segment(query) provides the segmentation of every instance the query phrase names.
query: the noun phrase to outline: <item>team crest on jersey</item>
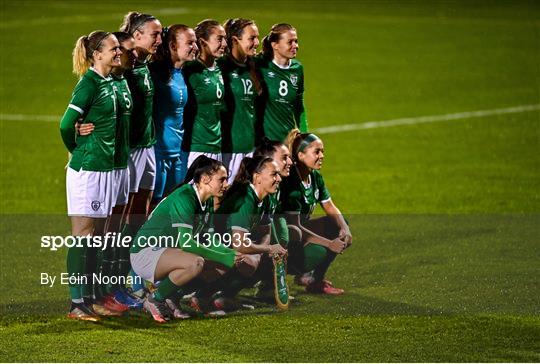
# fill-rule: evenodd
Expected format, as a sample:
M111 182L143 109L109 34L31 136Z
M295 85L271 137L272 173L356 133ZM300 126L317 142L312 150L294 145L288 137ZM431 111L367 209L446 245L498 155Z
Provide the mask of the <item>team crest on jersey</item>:
M275 74L275 73L270 71L269 73L268 71L268 75L270 78L274 78Z
M94 200L93 202L92 200L91 207L94 211L98 211L100 207L101 204L100 201Z
M293 86L297 86L298 77L295 75L290 75L290 80Z
M317 188L314 192L314 196L317 201L319 198L319 191Z

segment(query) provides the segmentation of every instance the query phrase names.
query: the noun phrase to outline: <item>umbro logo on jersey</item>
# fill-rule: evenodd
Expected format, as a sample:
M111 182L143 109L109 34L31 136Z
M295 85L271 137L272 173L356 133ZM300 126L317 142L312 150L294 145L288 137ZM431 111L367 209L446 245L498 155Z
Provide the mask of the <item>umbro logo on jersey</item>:
M234 78L238 78L239 77L237 73L235 72L230 75Z
M290 80L293 85L293 86L297 86L298 77L295 75L290 75Z
M268 76L271 78L275 77L275 73L270 71L269 73L268 71Z
M94 200L96 201L92 201L91 206L91 207L94 211L98 211L100 207L101 204L100 201Z
M208 85L208 84L212 83L211 82L209 78L205 78L204 81L204 83Z

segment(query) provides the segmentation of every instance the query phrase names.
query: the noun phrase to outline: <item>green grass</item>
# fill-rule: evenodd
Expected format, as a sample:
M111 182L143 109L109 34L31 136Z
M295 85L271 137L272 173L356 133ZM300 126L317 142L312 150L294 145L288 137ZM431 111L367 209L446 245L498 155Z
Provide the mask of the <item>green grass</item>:
M65 235L70 232L66 214L64 166L67 154L60 140L57 122L0 120L0 234L1 238L0 361L377 361L540 362L540 281L540 111L529 112L323 135L326 155L323 173L334 200L349 219L355 240L353 246L331 266L328 277L348 294L335 298L309 296L291 284L295 299L289 312L279 312L269 305L217 320L201 319L157 326L146 317L123 318L94 324L66 320L67 290L64 286L45 287L38 284L41 271L56 274L65 270L65 250L50 252L39 247L40 235ZM157 14L166 25L177 22L193 25L208 16L220 20L237 15L256 19L263 35L272 23L286 21L297 26L300 38L299 58L305 66L307 115L312 128L369 121L499 108L540 103L540 6L534 2L264 2L256 5L247 2L159 3L133 3L129 8L119 3L5 1L1 3L0 114L62 115L76 81L70 73L70 54L76 37L96 29L116 30L124 13L135 8Z

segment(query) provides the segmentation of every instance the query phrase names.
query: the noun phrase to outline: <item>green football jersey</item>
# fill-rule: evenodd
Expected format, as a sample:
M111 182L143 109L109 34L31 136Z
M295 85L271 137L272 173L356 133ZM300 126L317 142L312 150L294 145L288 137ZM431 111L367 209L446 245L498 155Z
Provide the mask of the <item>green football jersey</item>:
M184 113L184 119L185 137L183 143L183 150L189 152L189 151L213 153L221 153L221 114L224 110L224 84L221 72L218 67L208 68L198 61L193 61L187 63L183 68L184 76L188 90L188 101Z
M224 199L215 216L216 224L216 230L221 233L226 232L230 232L233 230L239 230L252 233L256 226L262 223L264 212L264 206L263 201L260 201L255 191L254 187L250 184Z
M295 213L300 213L302 222L309 219L315 208L318 203L328 202L331 198L330 194L325 185L322 175L316 170L311 171L309 175L309 180L307 184L302 181L296 169L291 169L291 175L284 179L281 184L280 209L282 212Z
M129 141L130 120L133 107L133 102L128 84L126 80L122 75L118 76L112 75L113 79L113 87L117 101L117 122L115 148L114 165L115 169L122 169L127 168L130 150Z
M132 117L130 125L130 148L144 148L149 147L155 144L155 132L153 120L153 106L154 86L147 63L137 63L134 69L126 72L125 75L131 92L133 103Z
M305 112L303 99L304 87L304 74L302 65L298 60L292 59L289 68L281 68L272 61L262 57L257 57L257 67L264 81L264 87L265 95L264 100L261 104L259 119L262 119L262 123L265 136L271 140L284 141L288 133L295 128L299 128L303 132L307 132L307 122L305 119Z
M191 234L194 238L209 227L213 210L213 198L210 198L202 205L193 184L186 184L177 189L159 203L150 215L148 219L141 228L133 242L130 252L136 253L145 248L150 246L150 237L161 237L160 241L153 245L164 247L171 247L182 248L178 235L181 228L187 228L191 229Z
M64 144L73 155L68 166L77 171L81 170L90 171L111 171L114 167L114 162L116 127L116 103L115 94L113 90L111 77L103 77L90 68L83 76L75 87L71 100L62 120L60 127ZM84 123L93 123L95 128L91 134L84 136L76 136L74 124L81 115Z
M255 105L257 93L255 91L249 68L246 64L237 64L231 57L227 55L217 61L223 75L225 90L225 94L226 112L223 117L222 124L222 151L226 153L248 153L253 151L255 144L255 124L256 120Z

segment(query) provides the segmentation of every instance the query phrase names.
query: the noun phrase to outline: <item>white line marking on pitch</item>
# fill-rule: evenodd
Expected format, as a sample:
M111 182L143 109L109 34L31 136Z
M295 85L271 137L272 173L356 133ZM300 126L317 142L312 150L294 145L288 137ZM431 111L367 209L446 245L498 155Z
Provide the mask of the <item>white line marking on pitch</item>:
M412 125L416 124L437 122L461 119L484 117L487 116L525 112L529 111L540 110L540 104L524 105L506 108L474 111L447 114L415 117L394 119L382 121L372 121L354 124L348 124L324 127L313 129L313 132L319 134L329 134L349 131L389 127L403 125ZM61 116L47 115L6 114L0 114L0 120L5 121L33 121L60 122Z
M360 123L339 125L317 128L312 131L318 134L327 134L358 130L379 128L403 125L411 125L423 123L428 123L462 119L483 117L488 116L515 113L519 113L529 111L540 110L540 104L535 104L533 105L524 105L506 108L486 110L472 111L456 113L438 115L404 118L394 119L382 121L372 121Z

